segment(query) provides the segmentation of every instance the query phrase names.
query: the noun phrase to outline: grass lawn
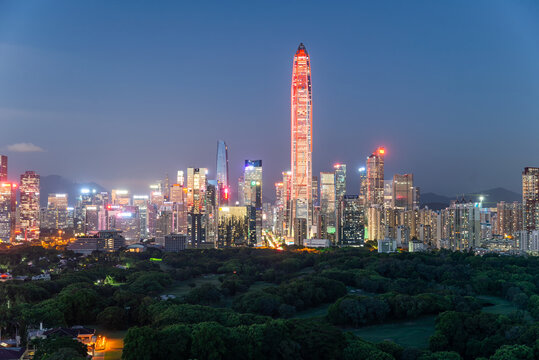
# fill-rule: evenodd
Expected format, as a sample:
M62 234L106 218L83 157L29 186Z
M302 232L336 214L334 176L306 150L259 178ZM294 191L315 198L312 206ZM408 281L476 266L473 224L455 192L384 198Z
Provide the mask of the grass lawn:
M377 342L389 340L406 347L427 348L428 346L428 339L434 332L434 328L435 316L427 316L408 321L404 321L393 323L367 326L350 330L352 332L356 335L368 341Z
M484 306L482 310L483 312L501 315L505 315L509 314L518 310L518 308L512 303L502 298L493 296L488 296L477 296L477 299L487 303L492 304L493 305Z
M105 354L105 360L121 360L122 356L122 351L120 350L118 351L107 351Z
M298 312L293 318L298 318L302 319L311 318L325 317L327 314L328 309L331 304L324 304L324 305Z
M179 281L163 291L163 295L174 295L180 298L184 296L195 287L188 286L192 283L196 284L195 288L205 284L212 284L218 286L220 285L220 281L218 280L219 276L218 274L211 274L207 275L204 275L196 278L183 281Z
M250 286L248 291L257 290L261 290L268 287L273 287L277 285L269 282L261 281L256 281Z

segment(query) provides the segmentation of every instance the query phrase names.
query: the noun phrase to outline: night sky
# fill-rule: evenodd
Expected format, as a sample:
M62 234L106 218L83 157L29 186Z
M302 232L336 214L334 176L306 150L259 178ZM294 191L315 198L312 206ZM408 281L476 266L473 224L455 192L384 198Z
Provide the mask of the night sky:
M290 166L290 87L292 59L299 43L304 42L311 57L313 90L314 174L332 169L333 162L347 162L349 193L357 193L359 178L356 169L365 163L365 159L379 144L387 147L386 179L397 173L411 172L422 193L431 191L449 195L501 186L519 192L522 167L539 165L539 6L536 1L377 1L359 2L268 1L163 2L151 1L0 1L0 152L9 156L10 178L15 181L24 170L35 170L42 175L57 174L80 182L94 181L109 188L126 187L135 192L148 191L148 184L187 166L210 168L210 178L214 178L217 141L222 138L229 146L231 180L234 186L246 159L263 159L265 197L273 198L273 185Z

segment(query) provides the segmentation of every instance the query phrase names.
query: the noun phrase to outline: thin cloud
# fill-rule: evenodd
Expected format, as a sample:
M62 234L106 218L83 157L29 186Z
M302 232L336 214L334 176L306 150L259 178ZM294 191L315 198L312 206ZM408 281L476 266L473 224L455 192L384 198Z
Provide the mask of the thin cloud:
M8 151L17 152L44 152L44 149L34 144L30 143L15 143L17 144L8 145L7 147Z

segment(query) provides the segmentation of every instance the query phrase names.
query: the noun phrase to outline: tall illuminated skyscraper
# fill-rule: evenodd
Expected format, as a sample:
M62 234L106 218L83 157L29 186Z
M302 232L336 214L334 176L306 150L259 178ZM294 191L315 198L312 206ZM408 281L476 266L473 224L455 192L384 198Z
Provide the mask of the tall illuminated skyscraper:
M338 202L346 193L346 164L334 164L335 183L336 201Z
M228 205L230 192L229 182L228 161L228 147L224 141L220 140L217 147L216 179L218 183L219 189L219 203L224 205Z
M262 203L262 160L245 160L244 177L244 184L243 188L244 194L244 203L248 210L249 226L249 244L253 245L262 243L262 218L263 214Z
M539 225L539 168L531 167L526 167L522 173L522 192L523 200L522 198L523 210L523 230L529 231L538 229Z
M402 175L398 174L394 174L392 186L393 188L392 195L392 206L394 209L407 210L412 210L414 207L414 195L415 189L413 183L413 174L406 174Z
M207 174L208 170L205 168L188 168L187 173L187 187L186 200L188 215L188 238L192 246L199 247L206 239L206 235L203 216L205 215L206 205Z
M203 213L205 208L205 195L207 184L207 168L188 168L187 173L187 194L186 198L187 200L188 211L194 213Z
M55 194L48 194L48 202L47 209L45 215L45 224L42 224L42 227L49 229L64 229L68 227L68 195L64 193L59 193Z
M184 185L184 171L180 170L178 170L177 173L177 184L183 187Z
M384 205L384 164L385 148L380 147L367 158L367 177L366 202L367 206L376 205Z
M292 173L291 184L291 193L292 225L289 232L296 243L301 243L303 239L310 236L310 229L312 221L312 118L312 94L310 57L304 45L301 42L293 59L293 68L291 88L291 169Z
M335 174L331 172L320 172L320 212L321 216L320 235L323 238L327 238L335 242L336 222L336 197Z
M112 189L111 194L111 201L113 205L130 205L131 197L128 190L120 189Z
M7 169L8 160L7 156L3 155L0 155L0 181L4 182L8 180L7 179L8 167Z
M33 171L27 171L20 176L20 220L21 232L25 240L39 239L40 217L40 176Z
M15 227L16 221L15 217L16 211L16 191L17 185L14 183L0 182L0 240L4 242L9 242L14 240Z

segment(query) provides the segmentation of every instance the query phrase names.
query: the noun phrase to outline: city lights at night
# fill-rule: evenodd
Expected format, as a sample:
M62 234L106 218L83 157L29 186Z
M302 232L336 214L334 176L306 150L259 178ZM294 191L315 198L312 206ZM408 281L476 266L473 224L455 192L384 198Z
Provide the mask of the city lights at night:
M539 145L537 141L539 108L539 2L523 1L370 2L364 1L308 2L141 2L4 0L0 4L0 360L304 359L465 360L536 359L539 353Z

